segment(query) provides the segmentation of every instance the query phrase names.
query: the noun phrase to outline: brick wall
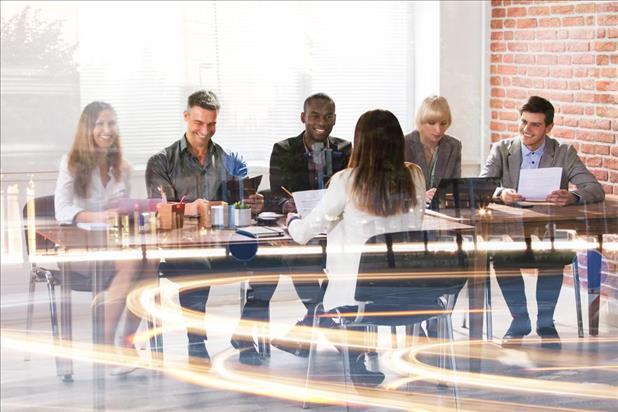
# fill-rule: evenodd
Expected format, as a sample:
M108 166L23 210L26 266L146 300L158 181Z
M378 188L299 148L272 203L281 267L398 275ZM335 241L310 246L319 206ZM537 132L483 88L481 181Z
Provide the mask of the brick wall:
M618 2L492 0L491 12L490 73L491 95L490 101L491 115L490 129L492 142L517 134L518 107L531 95L540 95L551 101L556 109L555 124L551 135L576 147L583 161L603 185L606 193L618 194Z

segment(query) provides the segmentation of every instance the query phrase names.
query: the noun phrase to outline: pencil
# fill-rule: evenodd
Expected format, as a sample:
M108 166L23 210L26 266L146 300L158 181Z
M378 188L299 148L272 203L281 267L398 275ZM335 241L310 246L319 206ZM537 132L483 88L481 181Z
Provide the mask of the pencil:
M288 190L285 187L281 186L281 189L291 197L293 198L293 194Z

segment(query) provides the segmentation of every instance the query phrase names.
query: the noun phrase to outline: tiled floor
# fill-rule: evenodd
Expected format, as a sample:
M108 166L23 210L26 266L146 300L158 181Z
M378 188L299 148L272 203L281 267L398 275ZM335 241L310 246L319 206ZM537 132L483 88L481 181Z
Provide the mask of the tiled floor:
M105 376L104 384L93 382L93 363L86 360L75 360L73 383L64 383L55 374L55 362L50 354L32 353L30 362L24 362L24 351L7 348L7 338L24 331L27 288L24 274L19 267L4 265L2 269L2 348L1 407L3 411L62 410L93 410L95 405L108 410L166 411L171 410L254 411L301 410L302 393L307 361L273 348L270 358L259 368L248 368L238 364L236 353L230 348L229 338L235 327L235 321L209 335L208 350L220 360L227 358L216 370L192 375L185 370L186 340L182 332L164 333L164 371L141 369L124 377ZM526 410L587 409L613 411L618 409L618 329L607 324L607 314L602 312L600 340L577 338L573 291L568 285L563 288L556 313L557 327L563 339L563 350L555 351L541 349L533 333L521 349L502 350L498 345L509 321L499 289L494 283L493 292L495 341L482 344L481 374L462 378L469 383L484 377L478 385L459 384L460 410ZM331 400L329 405L312 405L317 409L327 411L345 409L345 399L363 403L354 407L367 410L410 409L455 410L452 387L440 388L434 381L418 380L394 390L388 387L404 376L396 370L397 363L392 361L392 350L381 351L380 369L388 375L380 391L358 391L348 387L347 395L343 393L341 357L332 345L324 340L319 347L316 365L317 380L328 383L324 388L339 401ZM272 321L281 326L272 330L272 336L279 336L303 314L303 307L298 301L289 281L280 284L271 307ZM89 293L73 293L74 348L90 342L91 330ZM213 288L208 312L238 318L238 285L225 285ZM36 335L50 335L45 287L38 286L33 329ZM480 355L475 351L468 352L468 346L458 346L458 371L469 372L469 359ZM454 316L455 335L457 342L465 342L468 330L462 327L463 316L457 312ZM389 330L380 329L380 346L388 349L390 340ZM511 389L499 388L502 377L521 378L504 383ZM528 296L533 296L533 282L527 277ZM421 354L420 360L433 365L433 358ZM466 299L461 297L456 309L464 308ZM141 356L148 360L149 352L145 349ZM518 383L525 387L516 391Z

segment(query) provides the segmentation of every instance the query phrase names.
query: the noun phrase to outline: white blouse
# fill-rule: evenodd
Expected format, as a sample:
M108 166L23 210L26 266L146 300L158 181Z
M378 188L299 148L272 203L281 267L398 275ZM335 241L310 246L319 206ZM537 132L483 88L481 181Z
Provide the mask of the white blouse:
M363 244L371 237L379 234L420 229L422 224L425 205L425 184L422 172L416 165L412 165L411 170L416 192L416 206L407 213L383 217L372 215L362 211L358 208L350 194L352 186L352 169L344 169L333 176L323 197L307 217L291 221L288 230L292 238L302 245L320 233L327 232L327 251L326 272L329 282L324 298L325 311L339 306L356 305L355 294L357 276Z
M70 173L68 169L68 155L64 155L61 159L55 192L55 216L57 221L62 224L72 224L76 215L83 210L96 212L105 210L111 201L128 197L130 189L129 184L130 169L125 166L120 180L116 180L111 169L107 172L110 179L107 184L104 186L98 169L93 170L87 199L74 193L74 178Z

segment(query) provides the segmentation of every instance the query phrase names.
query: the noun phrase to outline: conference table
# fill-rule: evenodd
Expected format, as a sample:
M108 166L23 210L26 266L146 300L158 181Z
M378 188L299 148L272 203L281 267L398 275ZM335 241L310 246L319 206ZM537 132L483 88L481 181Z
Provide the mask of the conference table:
M32 263L57 261L61 269L61 339L64 344L70 344L72 338L71 319L70 281L66 268L68 262L86 259L99 262L130 256L135 259L157 259L175 257L189 258L206 255L224 262L229 261L232 255L230 245L257 244L261 252L257 257L264 256L290 255L285 249L294 243L287 233L279 237L255 239L236 234L233 229L199 229L197 219L185 219L183 228L165 231L151 230L140 232L133 230L85 230L72 226L60 226L50 221L37 221L36 234L55 244L53 248L35 251L30 257ZM491 242L492 238L518 233L529 239L533 236L543 237L549 235L551 248L554 243L555 234L561 230L576 230L578 236L594 236L597 240L597 248L603 250L603 234L618 234L618 196L608 196L604 202L593 204L558 207L541 203L531 208L519 208L494 204L480 210L462 210L445 209L439 213L427 212L421 231L455 235L459 240L463 237L472 240L464 245L466 251L473 254L473 266L468 279L469 313L469 332L471 340L481 340L483 333L483 310L485 306L488 275L488 258L496 242ZM303 254L314 273L321 272L325 254L324 237L305 246L312 249ZM103 335L103 310L101 305L92 305L93 342L101 343ZM72 360L66 359L59 363L58 375L70 380L73 373ZM92 291L95 296L103 291L103 279L94 270L93 274ZM234 273L247 265L221 265L222 270ZM95 380L103 381L101 368L95 367ZM277 270L270 260L263 268L270 271ZM471 365L472 370L480 368L480 364Z

